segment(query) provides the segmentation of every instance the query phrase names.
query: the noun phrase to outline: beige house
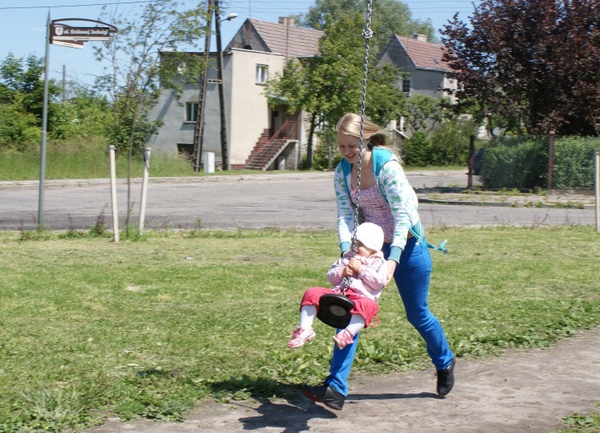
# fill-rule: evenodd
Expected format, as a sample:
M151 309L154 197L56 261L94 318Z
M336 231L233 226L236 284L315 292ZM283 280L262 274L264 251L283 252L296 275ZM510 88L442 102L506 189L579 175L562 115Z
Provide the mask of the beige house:
M221 111L219 95L220 85L223 89L228 163L230 169L243 168L266 169L298 169L302 150L306 143L306 127L301 113L287 115L283 107L272 109L268 108L265 87L269 78L282 71L287 60L291 58L308 57L318 54L318 43L324 32L309 29L294 27L293 19L281 18L277 24L253 19L247 19L223 51L222 85L217 79L217 70L209 69L205 101L205 124L202 142L202 153L211 153L218 167L221 162ZM149 144L153 151L164 152L187 152L192 154L194 150L194 133L200 95L200 83L186 83L178 101L169 89L162 92L159 103L151 114L151 118L162 120L163 125ZM209 53L214 65L217 53Z

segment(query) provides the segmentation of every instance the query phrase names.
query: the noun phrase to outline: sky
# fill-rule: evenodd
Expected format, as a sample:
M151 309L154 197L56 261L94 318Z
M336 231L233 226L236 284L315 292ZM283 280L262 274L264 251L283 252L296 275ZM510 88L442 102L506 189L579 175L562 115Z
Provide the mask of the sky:
M18 58L26 58L30 55L44 58L46 50L46 27L49 14L51 20L71 18L98 19L102 6L106 5L113 12L119 13L142 7L152 0L0 0L0 61L4 61L10 52ZM223 48L227 45L246 19L253 18L276 23L280 17L304 13L315 4L314 0L220 0L222 14L235 13L239 16L231 21L222 21L221 28ZM78 49L50 44L49 51L50 67L49 77L61 81L64 74L68 80L76 81L84 85L92 85L95 77L103 72L103 65L95 60L91 44L99 42L86 42L83 49ZM457 11L464 22L473 11L473 3L479 0L402 0L407 4L413 15L413 19L423 21L430 19L434 28L439 30ZM96 26L92 23L73 23L72 26ZM189 3L191 8L197 5L199 0L183 0ZM213 36L212 41L213 48L215 41Z

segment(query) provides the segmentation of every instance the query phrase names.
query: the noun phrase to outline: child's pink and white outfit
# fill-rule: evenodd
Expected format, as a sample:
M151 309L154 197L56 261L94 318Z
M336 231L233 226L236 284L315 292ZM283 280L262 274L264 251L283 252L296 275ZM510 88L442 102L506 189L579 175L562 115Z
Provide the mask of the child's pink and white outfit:
M382 252L378 251L369 257L353 256L362 263L361 272L355 276L349 277L349 283L344 295L354 302L354 308L349 312L353 315L357 314L363 317L365 322L365 327L369 326L378 312L378 306L377 302L387 281L387 265ZM323 294L334 293L342 294L344 286L342 272L352 257L350 253L345 253L343 257L338 260L332 265L327 273L328 280L335 287L331 289L320 287L313 287L306 290L303 296L300 307L311 305L318 307L320 298Z

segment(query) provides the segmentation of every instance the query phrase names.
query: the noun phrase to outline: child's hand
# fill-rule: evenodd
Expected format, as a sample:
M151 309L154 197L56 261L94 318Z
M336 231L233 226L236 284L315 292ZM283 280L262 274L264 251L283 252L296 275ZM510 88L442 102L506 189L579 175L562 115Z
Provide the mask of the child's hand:
M350 259L348 263L347 268L349 268L353 274L359 274L362 268L362 264L359 259L353 258L351 259Z
M341 271L341 276L343 277L347 277L345 276L351 277L354 275L354 271L348 266L344 266Z

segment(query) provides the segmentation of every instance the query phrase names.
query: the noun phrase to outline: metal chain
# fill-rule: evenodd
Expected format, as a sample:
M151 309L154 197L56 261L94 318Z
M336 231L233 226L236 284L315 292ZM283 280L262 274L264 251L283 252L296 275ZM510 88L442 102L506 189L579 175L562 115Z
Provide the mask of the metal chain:
M354 220L354 226L352 235L351 252L353 258L356 253L356 244L357 230L359 223L360 193L361 170L364 135L365 110L366 104L369 54L369 41L373 34L371 27L372 0L367 0L366 24L362 34L365 41L365 48L363 74L361 109L360 115L361 119L360 127L357 169L357 177ZM350 281L349 277L343 277L343 293L345 293Z
M362 152L364 144L364 132L365 112L367 92L367 84L369 57L369 41L373 34L371 28L372 0L367 0L366 24L362 34L365 41L365 49L363 71L361 110L360 114L361 118L359 141L359 149L357 167L357 179L354 220L354 226L352 238L352 247L351 251L353 257L356 252L356 244L357 228L359 224L360 192L361 169L362 159Z

